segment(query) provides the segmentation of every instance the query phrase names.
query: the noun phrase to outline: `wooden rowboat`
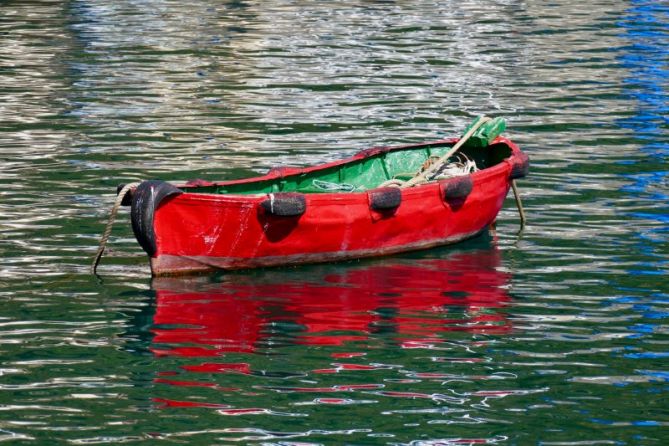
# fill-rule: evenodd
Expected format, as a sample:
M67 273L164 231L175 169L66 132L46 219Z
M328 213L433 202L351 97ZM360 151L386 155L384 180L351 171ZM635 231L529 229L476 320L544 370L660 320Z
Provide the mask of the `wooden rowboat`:
M136 239L150 258L151 271L154 276L202 272L217 269L235 269L332 261L384 255L454 243L477 235L495 221L513 180L525 176L529 167L528 157L509 139L498 137L484 148L463 147L460 153L477 164L479 170L473 173L406 188L378 186L406 172L417 172L428 159L444 155L459 140L453 139L393 147L376 147L362 151L346 159L308 168L278 167L262 176L234 181L213 182L197 180L181 184L172 184L158 180L145 181L130 190L131 222Z

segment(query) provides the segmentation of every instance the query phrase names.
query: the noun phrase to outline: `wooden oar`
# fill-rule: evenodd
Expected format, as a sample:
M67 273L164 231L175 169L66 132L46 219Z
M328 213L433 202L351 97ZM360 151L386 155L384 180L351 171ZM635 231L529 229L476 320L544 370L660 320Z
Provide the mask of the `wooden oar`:
M419 171L415 176L401 185L400 188L412 187L426 181L429 176L440 169L444 164L448 163L449 158L453 156L469 139L481 126L487 122L491 121L491 118L482 115L478 122L469 129L451 149L422 172Z

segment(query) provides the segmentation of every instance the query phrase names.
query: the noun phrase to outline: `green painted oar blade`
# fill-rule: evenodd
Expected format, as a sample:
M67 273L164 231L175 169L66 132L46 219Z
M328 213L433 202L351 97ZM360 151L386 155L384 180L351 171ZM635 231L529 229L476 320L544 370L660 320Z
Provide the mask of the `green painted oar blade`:
M493 140L502 134L506 128L506 124L503 118L497 117L479 127L477 130L464 145L464 147L479 148L486 147L491 144ZM484 117L477 117L465 130L464 134L465 134Z

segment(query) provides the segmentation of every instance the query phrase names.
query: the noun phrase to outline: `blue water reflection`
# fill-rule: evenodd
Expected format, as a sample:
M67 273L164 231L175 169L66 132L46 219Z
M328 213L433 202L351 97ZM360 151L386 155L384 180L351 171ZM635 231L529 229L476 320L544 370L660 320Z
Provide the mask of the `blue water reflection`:
M669 154L669 132L667 128L669 121L669 35L666 30L669 19L669 6L662 2L653 2L642 0L633 0L624 17L618 23L624 32L619 37L629 43L623 47L619 59L630 74L622 83L625 93L634 103L634 114L619 121L619 125L633 132L633 137L641 143L639 149L647 158L636 162L639 172L624 176L632 182L620 188L642 206L647 205L643 211L635 210L625 213L631 218L653 224L642 224L637 235L639 242L638 249L648 257L650 261L637 263L629 272L634 275L664 276L669 262L662 247L668 241L669 227L669 172L666 168L666 159Z
M633 131L635 137L644 142L640 150L663 165L663 161L669 153L669 134L666 127L669 122L669 35L666 30L669 19L669 6L661 2L654 2L643 0L632 0L632 7L627 10L624 18L617 23L624 31L620 38L630 43L623 47L623 53L618 56L622 64L631 73L622 83L628 96L635 102L635 113L630 117L620 120L620 125ZM664 169L653 172L645 172L628 176L636 181L622 190L629 192L645 192L651 194L651 198L667 200L666 190L669 185L667 178L669 172ZM654 191L652 187L659 187L661 191Z

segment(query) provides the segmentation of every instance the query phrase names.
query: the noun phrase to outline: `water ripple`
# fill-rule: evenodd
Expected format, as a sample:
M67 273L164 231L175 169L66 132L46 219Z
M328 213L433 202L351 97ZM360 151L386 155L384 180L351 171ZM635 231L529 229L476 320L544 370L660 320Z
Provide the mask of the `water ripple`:
M147 444L163 441L204 443L453 445L470 444L661 444L666 437L667 341L669 312L667 230L667 89L668 7L663 3L643 0L575 2L389 1L342 2L210 2L77 0L5 2L0 7L0 256L0 440L14 443ZM240 178L280 165L308 165L344 157L369 146L417 142L457 134L481 112L506 118L509 136L531 156L531 177L519 182L530 224L520 232L513 202L507 201L493 233L458 246L370 261L149 282L149 269L123 214L114 229L100 282L87 272L118 183L154 178L173 180Z

